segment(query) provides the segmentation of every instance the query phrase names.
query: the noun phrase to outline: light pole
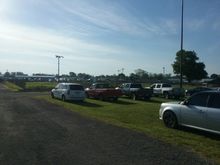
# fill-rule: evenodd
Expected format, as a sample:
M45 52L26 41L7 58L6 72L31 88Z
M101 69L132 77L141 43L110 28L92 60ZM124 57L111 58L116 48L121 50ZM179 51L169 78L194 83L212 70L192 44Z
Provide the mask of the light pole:
M180 45L181 49L180 60L180 88L182 88L183 82L183 72L182 68L183 54L183 20L184 6L184 0L181 0L181 41Z
M63 56L55 55L55 56L58 60L58 81L59 83L59 79L60 75L59 77L60 73L60 58L65 58Z

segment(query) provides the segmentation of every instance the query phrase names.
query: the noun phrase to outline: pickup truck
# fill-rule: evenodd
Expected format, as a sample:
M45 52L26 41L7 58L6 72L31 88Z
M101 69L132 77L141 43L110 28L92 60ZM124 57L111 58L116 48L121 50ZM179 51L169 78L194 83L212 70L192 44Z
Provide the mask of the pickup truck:
M164 83L154 83L156 84L152 84L151 87L153 90L153 94L156 96L164 96L166 98L179 98L184 97L185 93L184 89L178 88L173 88L170 84Z
M122 96L122 92L121 91L110 86L110 84L104 83L95 83L91 85L90 88L86 88L85 91L87 98L94 98L102 100L108 100L106 99L110 100L111 99L115 101L119 98L118 97Z
M138 83L123 83L119 88L122 92L122 94L127 96L133 99L134 100L136 100L138 98L146 99L146 100L151 98L152 94L153 94L153 90L150 88L143 88L142 84Z

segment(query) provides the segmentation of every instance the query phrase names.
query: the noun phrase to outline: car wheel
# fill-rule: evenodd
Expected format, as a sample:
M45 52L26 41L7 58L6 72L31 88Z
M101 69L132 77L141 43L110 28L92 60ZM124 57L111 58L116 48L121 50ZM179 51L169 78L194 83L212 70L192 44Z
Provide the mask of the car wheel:
M149 100L151 98L149 96L145 96L144 99L145 100Z
M133 93L131 96L132 100L136 100L136 94Z
M169 98L169 93L168 92L164 92L163 96L165 97L163 98L169 99L170 97Z
M86 92L85 94L86 98L89 98L89 94Z
M62 101L66 101L65 95L62 95Z
M101 93L98 98L103 101L105 100L105 98Z
M170 111L166 111L163 116L163 120L165 125L169 128L177 128L178 126L177 118L176 117L174 113Z

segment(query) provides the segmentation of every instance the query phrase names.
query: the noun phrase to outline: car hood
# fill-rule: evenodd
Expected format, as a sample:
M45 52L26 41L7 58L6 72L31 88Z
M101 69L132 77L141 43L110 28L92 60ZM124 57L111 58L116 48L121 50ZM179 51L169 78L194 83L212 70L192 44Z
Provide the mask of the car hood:
M170 102L162 103L164 105L173 105L180 104L180 102L176 102L178 101L174 102Z

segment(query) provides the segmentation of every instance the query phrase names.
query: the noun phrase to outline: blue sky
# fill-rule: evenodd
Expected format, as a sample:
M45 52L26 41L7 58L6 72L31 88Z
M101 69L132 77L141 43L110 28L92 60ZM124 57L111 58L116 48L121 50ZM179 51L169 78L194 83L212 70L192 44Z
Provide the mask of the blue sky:
M161 73L164 66L167 73L173 73L171 64L174 62L176 52L180 49L180 26L181 0L74 0L0 0L0 72L4 73L7 69L9 72L16 71L22 71L29 74L36 73L57 73L57 60L54 55L61 55L65 57L61 61L61 73L63 74L72 71L76 73L88 73L92 75L111 74L117 74L120 69L124 68L124 73L129 74L139 68L147 71L151 73ZM184 27L184 49L189 50L194 50L198 55L200 61L205 63L207 72L210 74L215 73L220 74L219 66L220 56L220 0L185 0Z

